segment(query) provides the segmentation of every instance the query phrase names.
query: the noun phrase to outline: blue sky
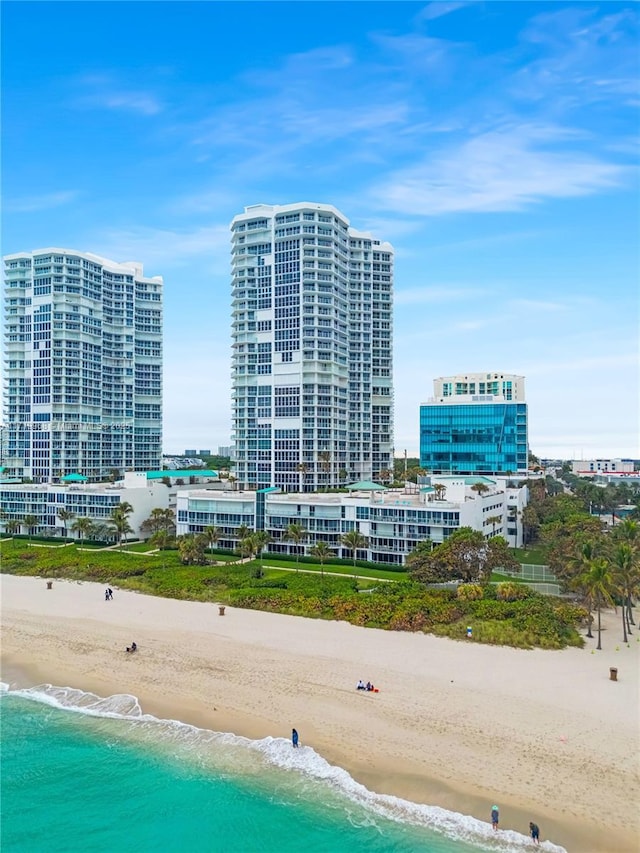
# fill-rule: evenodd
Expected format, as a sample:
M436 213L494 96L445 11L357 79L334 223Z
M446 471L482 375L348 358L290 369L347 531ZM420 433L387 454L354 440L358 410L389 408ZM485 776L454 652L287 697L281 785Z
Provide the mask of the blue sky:
M432 378L458 372L503 371L526 375L532 451L543 456L638 456L639 121L638 6L630 3L362 2L135 2L3 3L3 253L60 245L145 264L145 274L165 276L165 450L227 445L230 433L230 344L229 221L248 204L308 200L335 204L359 227L395 245L395 452L418 453L418 405L432 395Z

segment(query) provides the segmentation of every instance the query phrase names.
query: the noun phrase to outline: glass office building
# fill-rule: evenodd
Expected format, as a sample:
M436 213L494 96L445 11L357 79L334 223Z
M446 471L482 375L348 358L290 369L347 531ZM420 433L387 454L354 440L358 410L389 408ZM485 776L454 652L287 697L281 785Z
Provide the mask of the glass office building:
M427 404L420 407L420 466L426 470L436 473L494 474L527 470L527 405L523 403L472 403L470 404Z

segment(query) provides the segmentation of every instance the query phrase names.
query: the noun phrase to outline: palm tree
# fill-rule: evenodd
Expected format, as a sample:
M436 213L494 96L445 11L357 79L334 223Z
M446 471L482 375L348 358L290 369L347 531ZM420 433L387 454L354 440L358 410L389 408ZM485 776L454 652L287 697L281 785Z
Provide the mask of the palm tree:
M477 493L480 497L489 491L489 487L485 483L481 482L477 482L471 486L471 489Z
M203 556L203 543L198 537L193 534L188 534L178 538L178 548L182 562L188 565L192 564L196 565L202 562Z
M270 541L271 538L268 532L264 530L258 530L253 533L251 538L253 539L254 552L258 558L260 565L260 571L262 567L262 557L264 549Z
M568 561L568 566L571 571L576 572L570 583L571 586L584 594L587 602L588 612L588 625L587 638L593 638L592 631L592 622L593 598L589 590L589 586L587 580L591 566L596 556L596 546L592 541L588 540L581 544L578 554L572 557Z
M77 519L71 524L71 529L79 534L79 540L81 541L89 532L93 526L93 523L91 519L87 517L82 517Z
M162 568L165 569L165 552L169 544L172 542L174 537L165 530L158 530L149 538L149 544L159 549L161 553L162 561Z
M381 483L388 482L388 483L392 481L394 476L394 472L388 469L383 469L379 471L378 476Z
M640 525L637 521L627 518L620 523L617 528L615 533L617 540L629 544L632 550L635 569L638 573L638 561L640 554ZM635 626L635 621L633 617L633 597L637 592L634 590L627 602L628 623Z
M446 492L447 488L444 484L437 483L433 486L436 498L439 501L444 500L444 496Z
M494 515L486 519L486 522L492 524L492 536L496 536L495 535L496 524L502 523L502 515Z
M640 550L640 524L635 520L627 518L620 523L617 527L614 534L616 541L621 541L629 544L635 551Z
M300 462L297 467L297 470L300 476L299 478L300 482L299 486L299 490L302 494L303 490L304 477L308 472L308 465L303 462Z
M210 525L206 527L204 531L204 535L208 543L210 551L212 552L214 546L219 540L221 536L221 531L218 527Z
M238 544L238 548L242 559L248 558L252 558L256 551L256 543L251 532L249 533L241 539Z
M22 519L22 523L27 529L29 541L30 542L32 537L33 529L38 526L39 520L37 516L32 514L28 514Z
M598 617L598 640L597 649L601 651L601 610L604 605L608 604L613 605L613 599L612 595L614 588L614 584L613 577L610 565L607 559L603 557L597 557L591 561L588 572L585 579L586 586L592 598L595 603Z
M611 558L616 587L622 599L622 609L623 642L628 643L627 632L631 633L629 615L633 595L637 589L640 578L638 571L638 563L632 547L626 542L620 542L615 547L612 553Z
M14 518L6 522L5 529L6 532L13 536L19 532L22 525L20 520Z
M320 463L321 468L323 472L327 475L327 482L324 488L328 489L330 481L329 475L331 470L331 454L329 450L325 450L320 452L318 456Z
M334 555L334 552L325 541L321 540L316 543L310 550L310 553L319 560L321 567L321 576L324 577L324 572L323 568L325 559L329 558L330 556Z
M252 532L250 528L245 524L241 524L236 530L236 536L239 544L249 536Z
M367 539L358 530L354 529L342 535L340 540L345 547L352 552L353 562L354 568L355 568L357 556L357 550L367 547Z
M169 508L154 508L151 512L150 516L140 525L141 531L153 534L161 530L171 534L175 529L175 514L173 510Z
M286 530L286 538L292 540L295 545L298 546L306 540L308 534L306 529L303 525L294 522L289 524ZM296 568L298 571L299 561L299 554L296 550Z
M132 505L126 501L122 501L114 507L111 513L110 519L117 533L120 549L124 539L128 533L132 533L133 529L130 525L128 519L130 515L134 512Z
M57 513L57 517L63 522L64 538L67 539L67 522L72 520L75 516L75 513L71 511L64 508L60 508Z

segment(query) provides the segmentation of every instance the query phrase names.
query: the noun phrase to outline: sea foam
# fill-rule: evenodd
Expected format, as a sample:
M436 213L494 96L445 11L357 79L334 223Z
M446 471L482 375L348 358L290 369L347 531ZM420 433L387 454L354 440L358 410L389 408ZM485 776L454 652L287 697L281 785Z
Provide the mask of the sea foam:
M117 694L105 697L73 688L42 684L29 688L15 689L5 682L0 682L0 693L38 702L55 708L98 718L123 720L143 728L153 737L177 741L186 746L196 747L199 754L206 743L242 748L258 756L267 764L285 771L299 774L303 795L305 782L309 784L309 794L314 795L313 784L321 783L360 808L360 814L370 815L367 825L375 824L375 817L424 828L483 849L503 852L531 849L530 837L511 830L493 831L491 825L471 816L428 805L415 803L389 795L375 793L353 779L346 770L328 762L310 746L303 745L294 750L289 739L273 737L255 740L228 733L202 729L179 720L163 719L143 713L137 698L129 694ZM567 853L563 847L544 840L538 849L553 853ZM362 825L363 819L361 815L357 820Z

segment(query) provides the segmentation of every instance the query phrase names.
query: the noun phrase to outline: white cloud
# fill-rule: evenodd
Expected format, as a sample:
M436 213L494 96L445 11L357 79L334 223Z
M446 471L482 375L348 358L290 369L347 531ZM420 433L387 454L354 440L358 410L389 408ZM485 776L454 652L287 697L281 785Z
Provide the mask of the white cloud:
M531 19L520 37L527 47L534 44L538 58L521 68L514 78L514 92L533 101L544 101L550 96L557 110L559 103L565 108L582 107L597 101L615 101L630 106L638 96L638 14L631 7L609 14L600 15L597 6L588 7L582 4L569 4L564 7L540 14Z
M65 190L41 195L20 197L5 201L4 207L6 212L19 213L32 213L59 207L65 205L69 204L77 199L79 195L78 190Z
M580 151L550 150L549 140L553 135L553 129L522 125L484 133L454 147L437 153L421 163L399 171L369 192L373 203L382 208L429 216L458 212L487 212L520 210L548 198L565 198L586 195L620 185L627 170L618 164L601 161ZM564 137L564 130L557 135Z
M467 3L461 2L447 2L447 0L435 0L421 10L416 17L415 21L426 21L433 20L451 13L468 5Z
M224 272L228 272L229 246L229 230L226 224L180 231L167 229L137 226L130 228L115 229L93 235L88 242L98 254L118 260L142 259L148 265L162 267L171 267L182 266L197 257L209 258L210 264Z
M149 116L155 115L163 111L164 106L157 96L150 92L135 86L131 86L122 83L109 74L85 75L77 82L82 92L72 100L73 105L79 108L88 109L95 109L118 110Z

